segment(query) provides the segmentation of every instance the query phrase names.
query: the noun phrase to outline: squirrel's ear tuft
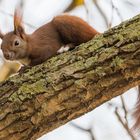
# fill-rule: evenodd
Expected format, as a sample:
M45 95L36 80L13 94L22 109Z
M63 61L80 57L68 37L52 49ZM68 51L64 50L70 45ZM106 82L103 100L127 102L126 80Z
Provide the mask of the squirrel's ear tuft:
M0 30L0 38L3 39L4 35Z
M25 33L24 34L24 29L22 25L22 14L20 10L19 9L15 9L14 18L14 32L15 34L20 36L20 37L24 39Z

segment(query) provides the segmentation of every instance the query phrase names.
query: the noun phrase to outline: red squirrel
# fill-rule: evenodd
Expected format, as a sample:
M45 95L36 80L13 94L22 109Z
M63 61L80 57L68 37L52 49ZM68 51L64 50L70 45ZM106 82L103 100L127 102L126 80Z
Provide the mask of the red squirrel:
M4 35L1 32L0 36L2 40L1 48L5 58L12 61L15 60L19 61L20 63L24 65L33 66L39 64L43 62L49 58L55 55L59 52L61 52L60 48L62 47L60 46L65 46L68 44L74 44L70 46L72 47L88 41L92 39L98 32L80 18L75 16L66 15L62 15L54 17L53 20L37 29L31 34L26 34L24 29L22 25L22 17L18 10L15 10L14 17L14 31L12 31ZM67 48L64 49L67 50Z

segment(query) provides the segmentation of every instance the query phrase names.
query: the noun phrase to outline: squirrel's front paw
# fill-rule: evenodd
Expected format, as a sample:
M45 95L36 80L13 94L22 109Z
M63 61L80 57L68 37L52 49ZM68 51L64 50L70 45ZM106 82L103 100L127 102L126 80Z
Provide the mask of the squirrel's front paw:
M24 73L27 69L31 68L31 66L22 66L18 72L20 74Z

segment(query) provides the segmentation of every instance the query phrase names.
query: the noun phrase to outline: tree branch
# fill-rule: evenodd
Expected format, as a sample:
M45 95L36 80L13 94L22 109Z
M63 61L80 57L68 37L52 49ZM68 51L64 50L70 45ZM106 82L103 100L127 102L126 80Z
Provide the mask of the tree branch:
M0 139L13 140L34 140L46 133L53 130L69 121L82 115L92 110L107 101L123 93L129 89L140 84L140 15L130 20L125 22L118 26L113 28L101 35L96 36L95 38L87 43L81 45L74 50L56 56L42 64L26 70L22 75L17 75L12 77L8 80L0 84Z

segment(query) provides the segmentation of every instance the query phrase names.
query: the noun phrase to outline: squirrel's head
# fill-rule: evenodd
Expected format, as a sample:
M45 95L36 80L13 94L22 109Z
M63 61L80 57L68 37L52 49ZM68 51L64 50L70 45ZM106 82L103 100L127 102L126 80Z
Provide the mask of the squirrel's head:
M2 40L1 48L5 58L8 60L17 60L25 58L27 55L27 40L26 35L24 31L24 29L22 25L22 16L21 16L19 11L17 10L15 10L14 17L14 31L8 33L4 35L1 33L0 32L0 37Z

